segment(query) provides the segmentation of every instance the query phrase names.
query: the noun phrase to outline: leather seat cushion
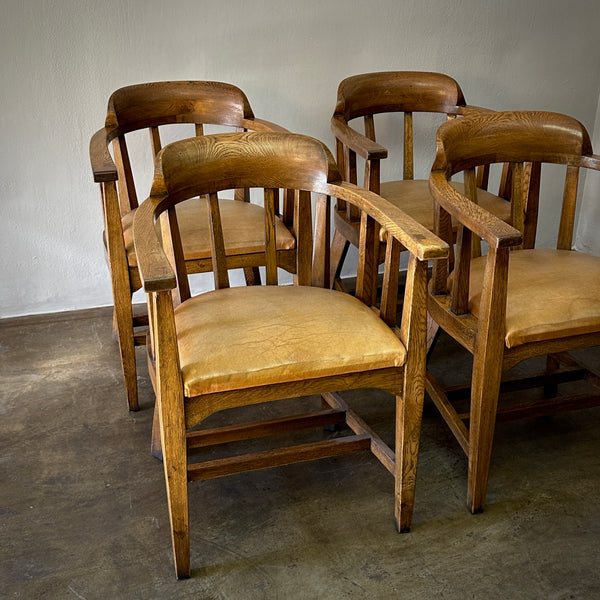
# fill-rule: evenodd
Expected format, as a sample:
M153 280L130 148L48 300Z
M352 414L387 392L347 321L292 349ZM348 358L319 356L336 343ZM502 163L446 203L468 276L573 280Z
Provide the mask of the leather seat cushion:
M600 332L600 258L574 251L546 249L520 250L511 252L509 260L506 325L506 346L510 348L523 344L596 332ZM486 257L481 257L471 261L470 310L477 317L480 313L481 290Z
M265 243L265 213L261 206L250 203L232 200L219 200L224 237L226 255L250 254L264 251ZM180 230L185 258L189 260L206 259L211 258L211 247L207 203L206 199L193 198L177 205L178 222ZM133 242L132 227L135 209L123 217L122 224L129 264L131 266L137 266ZM281 220L276 218L276 246L278 250L289 250L295 248L295 238Z
M381 183L380 190L380 195L391 202L430 230L434 228L433 201L430 193L428 180L400 180ZM508 222L511 216L510 202L485 190L478 189L478 204L501 219ZM464 184L460 182L452 182L452 186L464 195Z
M217 290L193 297L176 308L175 317L185 394L189 397L207 393L358 372L365 370L402 366L406 359L406 350L398 338L371 309L352 296L332 290L312 287L282 286L252 286Z

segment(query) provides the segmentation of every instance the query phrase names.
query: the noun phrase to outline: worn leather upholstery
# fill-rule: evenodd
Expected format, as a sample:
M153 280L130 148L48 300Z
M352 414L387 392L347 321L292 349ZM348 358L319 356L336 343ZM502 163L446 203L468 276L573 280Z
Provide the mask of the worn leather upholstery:
M596 332L600 331L600 258L574 251L546 249L516 251L510 254L506 316L506 344L508 348L531 342ZM481 291L486 257L480 257L472 261L471 273L469 309L477 317L480 312Z
M181 368L186 396L271 384L286 381L302 380L362 370L403 366L406 359L406 349L398 338L371 309L350 295L327 289L308 287L251 286L243 288L217 290L191 298L176 308L175 313Z
M245 202L232 200L220 200L219 203L224 232L225 250L227 255L264 252L265 240L265 213L261 206ZM206 259L211 258L211 244L208 221L208 211L205 199L193 198L177 205L177 212L184 253L187 260ZM135 209L122 218L123 230L129 265L137 267L132 235L132 227ZM276 217L276 246L278 250L295 249L295 239L280 219Z

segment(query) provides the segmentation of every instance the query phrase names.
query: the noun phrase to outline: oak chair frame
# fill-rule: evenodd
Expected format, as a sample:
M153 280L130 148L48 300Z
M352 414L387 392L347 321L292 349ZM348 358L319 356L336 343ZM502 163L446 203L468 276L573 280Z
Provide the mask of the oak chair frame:
M488 482L495 422L533 417L559 411L600 405L600 393L585 393L574 396L557 396L558 384L584 378L593 386L600 387L600 375L574 359L567 351L600 345L600 330L581 334L530 341L509 347L506 341L506 310L511 257L522 250L534 250L540 203L541 164L546 163L565 165L566 173L561 214L556 247L559 251L572 252L578 179L584 169L600 170L600 157L593 155L588 133L578 121L561 114L523 111L494 113L442 125L437 134L437 154L430 177L430 188L436 204L436 232L445 240L451 239L450 218L459 223L454 269L446 259L435 263L428 298L428 312L436 323L473 355L472 384L445 390L428 370L426 388L468 458L468 506L473 513L483 510ZM477 205L475 169L483 165L508 162L512 167L513 226L507 224ZM471 312L471 268L474 240L487 242L485 263L479 312L477 316ZM502 375L523 360L547 354L547 368L539 374L523 378ZM543 387L544 397L511 405L498 404L500 392ZM464 171L466 196L457 192L448 181L459 171ZM462 396L470 399L470 412L458 412L453 403Z
M334 160L323 144L309 137L292 134L248 133L213 135L169 144L158 156L151 196L141 204L134 221L134 237L144 289L147 294L150 319L152 361L157 396L155 425L160 431L160 439L168 494L176 574L182 578L190 575L188 504L188 481L197 480L370 449L395 478L395 517L398 530L408 531L413 513L416 470L424 389L427 261L447 256L447 245L381 197L342 181ZM272 237L273 190L279 188L295 190L294 212L310 213L311 194L316 195L318 206L326 213L331 207L332 198L342 199L362 212L357 298L368 306L377 277L376 244L379 226L388 228L386 270L381 308L373 309L407 349L406 362L400 367L343 372L332 375L300 380L296 378L265 385L248 384L244 389L223 390L192 397L185 396L176 337L173 294L187 271L178 259L174 268L162 245L156 226L162 213L172 214L174 206L189 196L209 194L212 220L211 237L214 260L215 293L231 292L223 252L216 192L232 188L265 188L266 250L267 287L278 284ZM192 447L227 441L252 439L296 428L344 423L355 433L345 437L196 464L187 464L187 450ZM212 430L189 431L208 416L223 409L321 393L325 408L317 413ZM349 407L338 392L363 387L381 388L396 396L396 438L394 451ZM401 246L410 252L401 323L397 327L398 265ZM320 278L311 274L311 256L299 246L305 242L312 251L312 240L301 239L298 248L306 269L301 269L295 285L308 286ZM177 247L176 223L172 222L173 244Z
M381 161L388 157L388 149L376 140L375 117L383 113L402 113L403 123L403 154L402 158L403 180L414 180L414 155L413 114L418 113L438 113L448 120L458 117L488 111L483 108L467 105L459 84L449 76L439 73L403 71L392 71L361 74L346 78L339 84L336 106L331 121L331 129L335 136L337 163L345 181L358 184L357 156L364 158L364 174L362 186L377 194L381 194ZM358 246L358 233L359 213L351 206L339 200L334 213L334 234L330 264L330 282L339 289L344 289L340 277L343 264L350 245ZM487 190L490 169L481 169L478 173L477 186ZM499 192L501 198L508 199L508 171L504 171ZM353 121L364 120L364 133L358 132ZM379 262L384 260L384 243L380 247ZM401 198L389 198L402 209Z
M147 129L149 133L153 158L162 147L159 129L163 125L182 124L194 124L196 135L203 135L205 126L218 125L241 131L288 131L278 125L255 117L244 91L231 84L209 81L167 81L133 85L118 89L109 99L105 126L94 134L90 143L90 155L94 181L99 184L103 206L105 255L110 272L114 305L114 324L115 336L118 340L129 410L139 410L135 347L146 344L148 319L146 314L136 314L132 302L132 294L142 286L137 266L129 261L124 236L124 218L138 207L138 194L126 138L131 132ZM232 268L243 268L248 283L255 283L259 276L257 267L264 264L262 252L252 254L236 252L234 248L228 259ZM290 272L296 273L296 250L278 250L279 264ZM209 272L212 268L210 259L191 259L186 261L188 270L192 273ZM276 211L289 229L294 229L291 199L284 197L282 212ZM249 202L249 197L236 192L236 200Z

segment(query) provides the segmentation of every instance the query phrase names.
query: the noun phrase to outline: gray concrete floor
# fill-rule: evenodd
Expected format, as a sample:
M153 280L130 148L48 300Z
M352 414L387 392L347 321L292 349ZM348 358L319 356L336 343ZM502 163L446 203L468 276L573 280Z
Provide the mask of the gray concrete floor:
M365 454L303 464L191 484L192 579L177 581L174 576L162 467L149 453L153 397L144 366L140 370L141 411L132 414L126 410L116 343L112 340L110 312L96 311L2 321L0 325L0 469L0 598L52 599L283 598L522 599L600 598L600 460L600 409L593 409L498 426L486 512L472 516L466 509L466 459L431 404L425 409L413 530L410 534L396 534L393 523L393 481L376 460ZM351 402L388 441L393 434L393 403L385 393L358 391L347 395ZM457 347L442 337L432 359L432 367L449 379L468 374L468 362ZM586 356L599 365L600 355L596 349ZM299 403L317 404L311 397Z

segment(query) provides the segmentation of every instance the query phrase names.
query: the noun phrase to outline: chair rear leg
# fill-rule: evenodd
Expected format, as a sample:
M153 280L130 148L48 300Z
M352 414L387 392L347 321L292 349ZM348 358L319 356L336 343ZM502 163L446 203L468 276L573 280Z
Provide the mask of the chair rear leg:
M114 294L115 305L114 310L114 320L117 326L119 347L126 392L129 411L139 411L137 377L132 309L131 296L128 290L127 292Z
M260 271L258 267L245 267L243 268L246 284L248 286L261 285Z

